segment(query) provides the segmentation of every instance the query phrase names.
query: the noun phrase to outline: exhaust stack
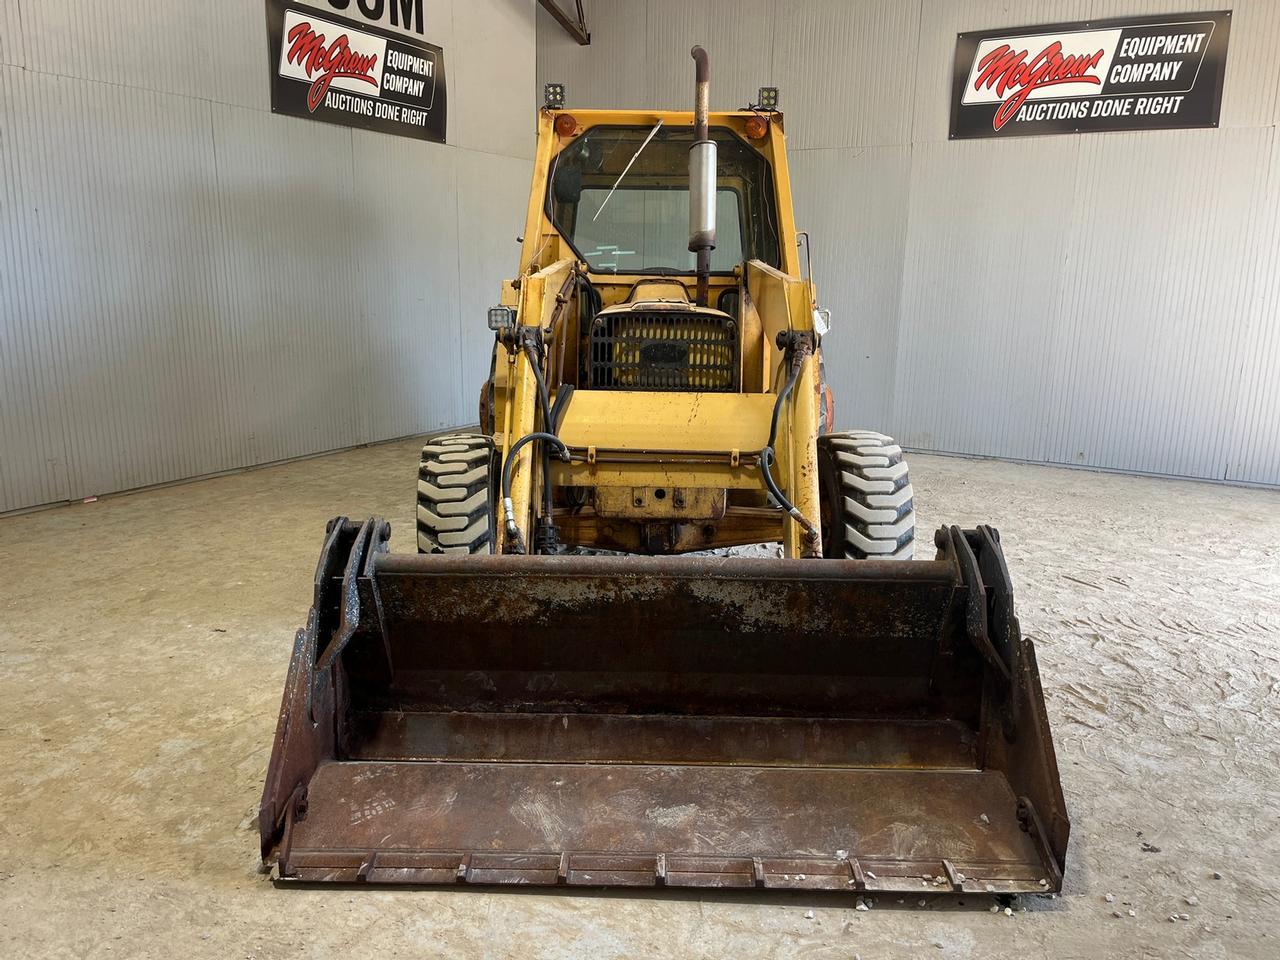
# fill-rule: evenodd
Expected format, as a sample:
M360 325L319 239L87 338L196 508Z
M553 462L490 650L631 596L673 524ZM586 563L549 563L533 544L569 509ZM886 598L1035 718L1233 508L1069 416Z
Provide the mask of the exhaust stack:
M690 51L695 64L694 144L690 147L689 160L690 237L689 250L696 253L697 286L696 301L699 306L707 306L711 251L716 246L716 182L717 148L709 136L709 60L706 50L697 44Z

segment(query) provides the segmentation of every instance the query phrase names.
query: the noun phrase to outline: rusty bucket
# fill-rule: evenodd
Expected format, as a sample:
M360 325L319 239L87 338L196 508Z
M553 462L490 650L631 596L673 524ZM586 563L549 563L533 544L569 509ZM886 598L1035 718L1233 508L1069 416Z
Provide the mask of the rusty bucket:
M1060 890L1069 827L1031 641L1021 637L998 536L992 528L939 530L937 560L917 562L693 558L392 555L385 521L331 521L316 574L314 605L296 640L261 807L262 852L282 881L827 889L861 893L939 890L1010 893Z

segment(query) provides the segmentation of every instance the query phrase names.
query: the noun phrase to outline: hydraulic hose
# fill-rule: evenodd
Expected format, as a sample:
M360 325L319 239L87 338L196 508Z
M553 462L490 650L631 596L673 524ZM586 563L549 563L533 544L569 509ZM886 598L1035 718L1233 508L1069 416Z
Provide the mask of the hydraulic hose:
M513 444L506 457L502 468L501 487L505 527L508 535L515 543L517 554L526 552L515 517L514 507L511 496L511 473L520 451L527 444L536 440L556 446L559 458L564 462L569 462L570 454L566 445L554 434L540 431L528 434L522 437Z
M553 508L553 492L549 480L550 454L548 443L558 446L558 456L567 463L569 459L568 449L555 434L555 423L545 379L542 373L537 348L533 342L525 340L523 348L535 378L537 390L537 400L542 417L544 430L527 434L516 441L508 452L503 466L501 490L506 531L513 542L517 553L527 552L516 522L510 490L511 482L511 472L520 450L527 443L539 440L543 441L541 453L544 499L543 520L549 524ZM561 399L557 396L557 409Z
M549 431L558 434L559 427L574 391L574 386L570 384L562 384L557 394L556 399L551 408Z
M525 342L524 349L530 362L538 389L538 400L544 419L544 423L549 424L550 410L549 393L540 366L540 360L536 347L530 342Z
M551 412L549 394L544 377L540 368L540 359L532 342L526 341L524 348L533 371L538 390L538 398L543 420L543 428L554 435L556 431ZM549 523L552 512L553 504L552 489L548 480L549 472L550 456L547 448L544 444L540 451L543 469L544 505L544 519Z
M526 440L550 437L558 442L556 435L560 420L572 396L573 388L571 384L563 384L558 392L555 405L551 404L546 380L541 369L541 360L537 346L533 340L527 338L522 345L535 378L537 390L537 400L542 417L543 433L531 434L514 445L508 456L509 463L514 453ZM541 456L544 498L543 522L554 535L551 525L554 506L553 488L550 483L550 452L545 441L541 447ZM522 553L525 547L519 541L518 527L513 528L513 510L510 505L509 486L509 476L504 464L504 475L503 498L508 530ZM569 456L563 443L559 443L562 459L568 462ZM586 289L594 296L598 296L587 282ZM559 336L565 336L562 328Z
M807 340L801 340L790 351L792 368L788 381L779 393L772 412L771 427L768 443L760 452L760 465L766 487L777 503L810 535L814 535L816 531L814 526L782 492L773 478L771 468L776 461L775 446L781 409L794 388L805 360L812 352Z

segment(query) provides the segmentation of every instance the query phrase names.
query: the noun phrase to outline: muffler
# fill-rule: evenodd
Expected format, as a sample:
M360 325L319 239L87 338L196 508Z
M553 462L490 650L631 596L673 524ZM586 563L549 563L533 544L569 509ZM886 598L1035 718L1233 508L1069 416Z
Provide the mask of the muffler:
M707 306L711 251L716 247L717 146L709 134L709 60L707 52L700 46L694 46L691 52L695 66L694 142L689 153L690 251L695 253L697 278L696 301L699 306Z

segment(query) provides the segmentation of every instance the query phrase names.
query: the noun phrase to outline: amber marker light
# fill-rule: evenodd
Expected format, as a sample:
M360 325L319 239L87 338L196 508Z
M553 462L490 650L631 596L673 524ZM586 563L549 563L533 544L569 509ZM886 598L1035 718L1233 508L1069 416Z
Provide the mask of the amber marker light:
M767 136L769 129L769 119L758 115L747 118L746 125L746 133L748 138L752 140L761 140Z

